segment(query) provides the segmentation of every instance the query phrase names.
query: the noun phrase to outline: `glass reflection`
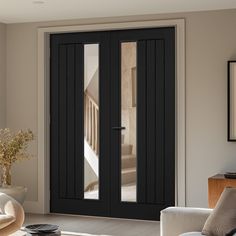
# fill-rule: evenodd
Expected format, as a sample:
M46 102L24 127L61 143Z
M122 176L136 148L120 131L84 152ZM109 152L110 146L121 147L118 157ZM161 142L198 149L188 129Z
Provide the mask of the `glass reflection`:
M85 44L84 47L84 188L84 199L99 199L99 44Z
M136 201L136 175L137 171L136 164L136 103L136 79L137 71L136 66L137 62L136 57L136 42L126 42L121 44L121 116L122 126L126 127L126 129L122 131L121 140L121 201L127 201L132 202Z

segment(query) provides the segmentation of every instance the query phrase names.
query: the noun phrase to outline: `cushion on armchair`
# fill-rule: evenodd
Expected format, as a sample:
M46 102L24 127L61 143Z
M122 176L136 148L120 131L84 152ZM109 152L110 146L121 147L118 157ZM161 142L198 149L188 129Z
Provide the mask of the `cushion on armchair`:
M2 229L9 225L15 221L15 217L14 216L2 214L2 216L0 213L0 229Z
M218 236L224 236L236 227L236 188L232 188L228 187L226 188L225 188L219 199L215 208L207 219L202 231L202 234L204 235L213 236L211 235Z

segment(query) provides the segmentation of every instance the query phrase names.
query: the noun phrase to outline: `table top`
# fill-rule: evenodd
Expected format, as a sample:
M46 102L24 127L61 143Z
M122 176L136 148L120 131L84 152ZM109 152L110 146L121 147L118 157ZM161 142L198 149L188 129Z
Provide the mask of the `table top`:
M215 175L210 177L209 179L225 179L224 174L217 174Z
M209 179L216 180L222 180L233 181L231 180L235 181L236 179L234 178L227 178L223 175L225 174L217 174L211 177L209 177Z

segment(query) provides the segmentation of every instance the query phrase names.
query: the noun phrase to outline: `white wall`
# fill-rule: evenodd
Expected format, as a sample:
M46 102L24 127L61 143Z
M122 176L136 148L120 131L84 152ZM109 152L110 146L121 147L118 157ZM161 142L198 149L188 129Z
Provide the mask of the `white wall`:
M4 128L6 125L6 25L1 23L0 24L0 128Z
M215 173L222 172L229 170L236 170L236 143L227 143L227 60L236 59L236 30L235 26L236 18L236 10L225 10L208 12L164 15L155 15L117 18L96 19L73 21L38 23L12 24L7 26L7 126L14 128L30 127L37 135L37 27L42 26L67 25L75 24L107 22L119 22L123 21L186 18L186 140L186 170L187 174L186 185L187 189L186 196L187 206L207 206L207 178ZM37 200L37 156L29 162L23 162L15 168L16 171L12 180L18 184L25 184L29 189L28 200ZM37 154L37 144L33 148L33 152Z

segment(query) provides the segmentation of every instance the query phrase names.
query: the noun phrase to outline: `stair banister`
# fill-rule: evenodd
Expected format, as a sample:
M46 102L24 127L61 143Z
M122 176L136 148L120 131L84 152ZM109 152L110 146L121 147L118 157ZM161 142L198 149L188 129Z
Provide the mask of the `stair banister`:
M84 94L85 114L85 136L86 140L92 149L97 155L99 151L99 141L98 137L99 133L99 107L95 100L93 99L91 95L90 96L86 90Z

